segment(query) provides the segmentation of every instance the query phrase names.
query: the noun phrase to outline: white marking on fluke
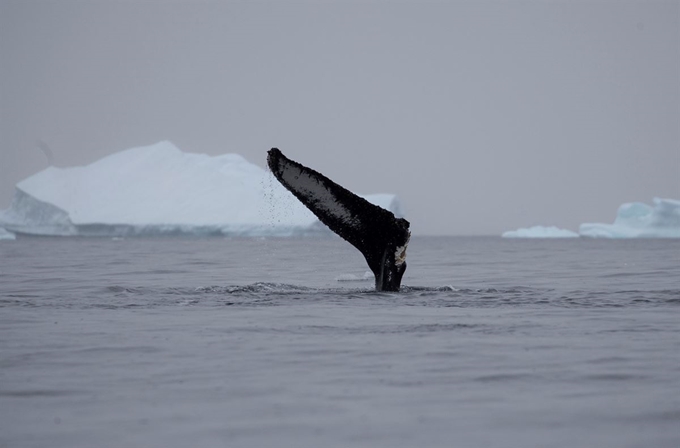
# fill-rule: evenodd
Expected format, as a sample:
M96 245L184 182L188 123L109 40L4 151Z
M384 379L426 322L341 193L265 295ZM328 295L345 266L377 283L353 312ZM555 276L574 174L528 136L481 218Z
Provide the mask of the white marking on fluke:
M408 244L410 240L410 233L409 231L409 235L404 245L402 246L398 246L395 251L395 264L396 266L400 266L405 262L406 258L406 251Z

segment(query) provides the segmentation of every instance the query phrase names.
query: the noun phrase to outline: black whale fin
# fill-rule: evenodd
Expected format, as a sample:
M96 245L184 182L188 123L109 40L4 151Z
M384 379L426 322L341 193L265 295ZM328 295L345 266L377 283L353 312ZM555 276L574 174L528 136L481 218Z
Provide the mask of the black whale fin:
M358 249L364 256L375 277L377 290L398 291L406 267L405 258L410 235L409 222L402 218L396 218L391 212L371 203L332 181L320 173L285 157L278 148L272 148L268 153L268 166L279 182L290 191L327 226L334 232Z

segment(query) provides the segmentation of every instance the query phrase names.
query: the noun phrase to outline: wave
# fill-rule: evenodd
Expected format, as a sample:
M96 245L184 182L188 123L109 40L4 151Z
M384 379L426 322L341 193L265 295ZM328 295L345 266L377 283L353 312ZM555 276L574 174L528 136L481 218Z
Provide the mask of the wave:
M55 297L50 292L5 294L0 299L0 307L40 307L117 309L150 308L173 306L280 306L305 303L344 302L358 306L364 305L481 308L539 306L567 308L602 308L645 307L665 305L680 305L680 289L641 290L637 289L603 290L561 290L518 286L503 288L458 288L451 285L431 286L417 286L403 285L401 292L377 292L370 286L355 288L317 288L284 283L257 282L252 284L238 285L208 286L193 288L185 287L145 287L117 284L94 290L83 288Z

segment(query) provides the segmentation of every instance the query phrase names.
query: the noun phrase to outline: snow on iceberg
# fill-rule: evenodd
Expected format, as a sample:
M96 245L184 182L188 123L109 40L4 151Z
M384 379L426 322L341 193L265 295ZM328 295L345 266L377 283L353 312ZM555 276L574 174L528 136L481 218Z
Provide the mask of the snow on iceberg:
M176 234L242 236L282 236L312 234L328 231L315 216L276 181L271 174L237 154L214 156L183 152L168 141L148 146L128 149L103 158L87 166L63 168L50 167L18 183L10 208L0 212L0 226L14 233L46 235L68 235L127 236L135 235ZM401 205L395 194L379 194L362 196L371 202L403 217Z
M521 228L511 231L507 231L502 234L502 237L507 238L569 238L580 237L577 233L564 229L553 226L535 226L528 228Z
M591 237L618 238L680 238L680 200L653 198L653 206L642 203L624 203L619 207L616 218L613 224L595 223L582 223L579 230L580 236Z

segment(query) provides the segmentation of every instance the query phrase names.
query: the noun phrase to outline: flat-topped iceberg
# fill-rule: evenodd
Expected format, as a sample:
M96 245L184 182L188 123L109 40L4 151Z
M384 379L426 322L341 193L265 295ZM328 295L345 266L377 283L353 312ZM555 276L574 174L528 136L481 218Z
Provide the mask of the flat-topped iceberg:
M527 228L521 228L511 231L507 231L502 234L502 237L507 238L576 238L580 236L578 234L569 230L563 229L553 226L534 226Z
M595 223L582 223L579 230L580 236L591 237L618 238L680 238L680 200L653 198L653 206L638 202L624 203L619 207L616 218L613 224Z
M266 171L237 154L214 156L183 152L169 142L161 142L150 146L133 148L107 156L87 166L63 168L50 167L18 183L10 208L0 212L0 226L13 233L44 235L127 236L138 235L176 234L242 236L301 235L326 232L325 226ZM402 216L402 206L392 193L362 196L371 202Z

